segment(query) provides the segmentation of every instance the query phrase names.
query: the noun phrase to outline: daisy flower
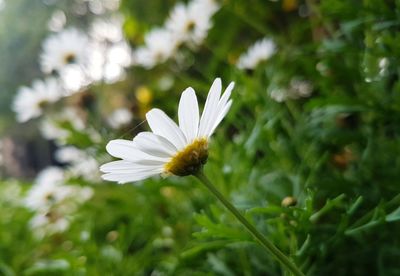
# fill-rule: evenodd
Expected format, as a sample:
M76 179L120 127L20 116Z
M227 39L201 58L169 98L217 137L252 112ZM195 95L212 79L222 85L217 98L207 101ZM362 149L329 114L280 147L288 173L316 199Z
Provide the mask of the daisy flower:
M45 236L52 235L52 234L65 232L70 226L70 222L65 216L52 211L52 212L43 213L39 213L32 217L29 223L30 228L34 231L35 238L41 239Z
M50 167L40 172L36 179L35 183L29 192L25 200L25 205L29 208L36 211L45 211L51 208L52 206L61 202L70 195L70 191L68 187L64 185L64 172L60 168L54 167Z
M99 165L95 158L94 158L84 151L77 148L73 146L67 146L59 148L56 152L55 155L56 160L62 163L68 163L67 171L71 173L72 175L77 177L81 176L85 179L89 181L98 181L100 178L98 167Z
M161 110L154 108L145 115L152 132L140 132L132 141L119 139L110 141L106 147L109 154L122 160L111 162L101 166L100 170L105 173L103 179L120 183L132 182L142 180L158 174L183 176L194 174L200 170L207 160L209 139L230 108L232 103L230 99L231 92L234 87L233 81L229 85L221 97L222 88L221 79L217 78L211 86L201 118L199 114L199 108L195 91L190 87L183 91L180 99L178 111L179 126Z
M66 67L71 64L86 65L87 61L89 41L88 37L80 31L74 28L69 28L48 37L44 42L42 47L43 51L40 56L40 63L43 72L48 74L55 71L60 72Z
M123 30L123 22L122 17L113 17L107 20L101 19L95 20L91 27L90 33L89 33L93 41L90 56L90 63L88 67L88 73L94 81L103 80L107 83L112 83L121 80L125 77L125 68L132 65L133 54L128 42L124 39Z
M32 87L21 87L18 91L13 103L12 109L16 112L17 120L19 122L25 122L33 118L39 117L42 113L44 108L49 104L57 101L66 94L57 80L53 78L50 78L44 81L38 80L33 81Z
M43 118L40 124L39 128L41 133L43 137L49 140L55 140L57 144L65 144L66 141L71 134L70 129L65 129L63 126L67 125L72 127L74 131L84 132L86 127L83 120L76 109L70 107L66 107L59 113L48 115Z
M191 2L187 5L180 3L175 6L171 12L168 19L165 24L166 28L171 31L172 34L175 38L178 44L185 43L196 46L201 44L207 36L208 32L212 25L211 20L212 15L218 10L218 6L215 1L203 0L197 0Z
M75 186L65 184L65 175L63 170L57 167L48 167L41 172L37 177L35 183L29 191L27 195L24 199L24 205L31 210L35 212L29 223L31 228L34 230L37 237L41 237L67 230L70 224L71 216L78 209L79 205L91 198L93 194L92 188Z
M117 109L111 113L107 120L108 123L112 128L117 129L121 128L125 126L129 123L130 123L133 117L132 113L126 108L121 108Z
M269 59L276 51L276 46L272 39L263 38L265 39L258 41L252 46L248 49L246 53L242 54L239 58L236 66L240 69L253 69L261 62Z
M295 100L298 99L303 98L310 97L313 91L313 86L309 81L303 80L296 78L292 78L289 87L285 89L283 88L278 88L271 91L270 96L272 99L278 102L283 102L289 99Z
M176 53L177 43L170 31L162 28L155 28L145 35L145 45L137 49L135 53L134 63L142 66L148 69L152 68L156 65L164 62L170 58Z

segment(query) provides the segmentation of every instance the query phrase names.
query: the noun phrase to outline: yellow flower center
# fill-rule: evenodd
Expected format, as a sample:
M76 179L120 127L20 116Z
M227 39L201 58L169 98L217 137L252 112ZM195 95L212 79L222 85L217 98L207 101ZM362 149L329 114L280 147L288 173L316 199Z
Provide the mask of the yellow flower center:
M69 53L65 55L64 58L64 62L65 64L69 64L74 63L76 59L75 54L71 53Z
M188 32L192 32L194 29L196 25L195 22L191 21L189 21L186 26L186 31Z
M49 101L45 100L42 100L38 102L37 105L40 109L44 109L49 105Z
M206 163L208 156L208 142L206 138L201 138L195 140L190 144L176 154L164 167L165 171L179 176L185 176L194 174L200 170L202 166Z

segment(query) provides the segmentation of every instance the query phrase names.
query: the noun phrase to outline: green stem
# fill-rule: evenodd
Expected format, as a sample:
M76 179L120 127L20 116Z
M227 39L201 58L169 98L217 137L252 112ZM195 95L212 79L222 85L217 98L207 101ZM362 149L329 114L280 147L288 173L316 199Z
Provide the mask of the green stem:
M290 259L286 256L271 242L252 225L232 204L221 194L205 175L201 169L195 176L211 191L230 212L239 220L242 224L253 236L262 246L278 260L279 260L286 269L292 273L297 276L305 276Z

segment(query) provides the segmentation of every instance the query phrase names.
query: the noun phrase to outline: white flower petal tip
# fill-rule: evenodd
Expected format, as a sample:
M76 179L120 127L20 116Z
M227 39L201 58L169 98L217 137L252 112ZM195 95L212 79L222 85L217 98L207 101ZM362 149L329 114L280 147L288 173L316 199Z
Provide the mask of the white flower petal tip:
M117 182L121 184L138 181L157 175L164 177L174 174L180 176L195 174L206 163L208 156L208 145L210 137L228 112L232 104L230 97L235 84L231 82L227 87L222 95L222 82L220 78L216 78L210 88L202 115L200 116L199 108L196 94L193 88L189 87L182 92L179 104L178 112L179 126L166 114L162 110L155 108L149 111L146 116L149 125L152 132L140 132L132 141L119 139L110 141L105 148L109 154L122 160L114 161L101 166L99 170L106 174L101 177L105 180Z

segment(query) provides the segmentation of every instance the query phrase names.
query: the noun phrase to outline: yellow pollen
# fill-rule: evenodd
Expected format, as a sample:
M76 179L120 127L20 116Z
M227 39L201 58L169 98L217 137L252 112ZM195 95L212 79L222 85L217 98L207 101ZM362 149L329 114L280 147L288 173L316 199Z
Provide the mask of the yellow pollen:
M164 167L165 171L179 176L185 176L194 174L200 170L202 166L206 163L208 156L208 140L205 138L201 138L195 140L190 144L176 154Z

